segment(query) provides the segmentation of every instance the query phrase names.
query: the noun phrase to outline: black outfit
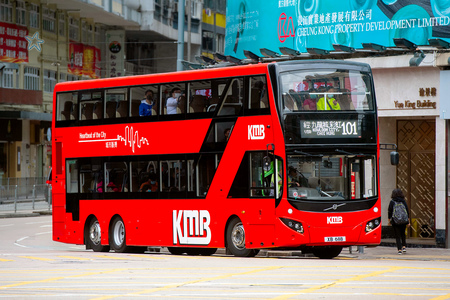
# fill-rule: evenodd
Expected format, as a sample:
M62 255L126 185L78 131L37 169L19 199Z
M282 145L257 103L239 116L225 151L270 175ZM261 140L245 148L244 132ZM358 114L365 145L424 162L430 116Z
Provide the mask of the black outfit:
M409 210L405 200L404 198L393 198L390 202L388 210L388 218L391 222L391 224L394 230L394 234L396 239L396 243L398 251L402 251L402 247L406 247L406 238L405 234L406 226L409 224L395 224L394 220L392 219L394 204L395 206L395 202L401 202L405 205L408 215L408 219L410 218L409 214Z

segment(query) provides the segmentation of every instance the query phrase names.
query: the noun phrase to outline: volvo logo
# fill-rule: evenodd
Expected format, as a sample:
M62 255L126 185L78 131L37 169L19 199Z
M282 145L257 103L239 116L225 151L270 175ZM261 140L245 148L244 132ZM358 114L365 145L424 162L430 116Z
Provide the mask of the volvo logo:
M336 210L337 210L337 208L341 206L346 205L346 203L343 203L339 204L332 204L334 205L330 207L323 210L323 211Z

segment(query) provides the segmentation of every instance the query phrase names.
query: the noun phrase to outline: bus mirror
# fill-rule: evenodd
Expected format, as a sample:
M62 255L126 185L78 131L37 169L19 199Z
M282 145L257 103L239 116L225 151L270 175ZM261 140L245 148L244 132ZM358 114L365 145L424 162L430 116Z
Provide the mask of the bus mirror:
M271 167L271 160L269 156L264 156L263 159L263 168L265 172L266 172L270 171Z
M391 165L398 165L399 163L399 153L396 151L392 151L390 154L391 161Z

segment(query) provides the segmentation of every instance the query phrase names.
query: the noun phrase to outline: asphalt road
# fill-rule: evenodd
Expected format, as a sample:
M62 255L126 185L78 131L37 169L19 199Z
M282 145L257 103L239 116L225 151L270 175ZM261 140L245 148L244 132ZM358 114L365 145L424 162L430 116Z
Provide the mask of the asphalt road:
M296 252L276 251L262 251L260 256L253 258L239 258L227 256L221 251L211 257L170 255L165 251L140 254L98 253L85 250L83 246L58 243L51 240L51 216L0 219L0 298L11 299L158 299L162 298L179 299L371 299L450 299L450 252L446 249L409 249L405 255L397 255L394 248L386 247L366 248L363 254L352 252L347 247L337 259L323 260L312 257L295 256Z

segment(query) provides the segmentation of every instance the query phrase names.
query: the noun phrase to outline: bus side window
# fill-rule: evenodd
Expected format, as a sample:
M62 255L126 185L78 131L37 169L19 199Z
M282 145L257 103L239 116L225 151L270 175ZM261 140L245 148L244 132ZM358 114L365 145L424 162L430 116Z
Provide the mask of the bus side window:
M81 193L102 193L105 191L105 187L103 175L103 169L99 158L95 158L89 159L84 159L80 164L80 181Z
M77 160L67 160L66 163L66 189L67 193L78 193L78 182L79 184L78 177L78 165Z
M198 197L206 197L208 191L216 170L215 163L215 155L202 155L199 160L196 167L196 172L198 181L198 185L196 189L196 193Z
M129 179L128 164L125 162L105 162L105 180L106 192L129 192L129 182L128 177Z
M57 96L57 109L59 112L56 116L56 121L60 121L75 120L75 116L77 116L76 112L77 108L77 99L78 93L74 92L71 92L67 93L59 93Z
M225 99L223 104L218 113L218 116L237 116L241 114L242 110L243 102L244 86L244 82L243 78L234 78L228 88L225 95Z
M256 76L254 77L250 77L250 95L249 108L252 109L268 108L269 107L268 100L268 96L267 85L265 76Z

